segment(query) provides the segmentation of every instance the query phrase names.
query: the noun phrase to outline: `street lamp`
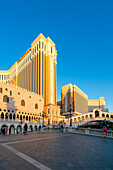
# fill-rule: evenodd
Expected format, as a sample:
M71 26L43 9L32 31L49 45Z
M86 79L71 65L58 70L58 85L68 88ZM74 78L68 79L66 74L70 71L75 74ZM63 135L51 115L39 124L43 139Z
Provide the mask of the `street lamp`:
M43 111L42 110L43 115L42 113L43 121L42 127L43 126L44 128L44 117L46 117L46 113Z

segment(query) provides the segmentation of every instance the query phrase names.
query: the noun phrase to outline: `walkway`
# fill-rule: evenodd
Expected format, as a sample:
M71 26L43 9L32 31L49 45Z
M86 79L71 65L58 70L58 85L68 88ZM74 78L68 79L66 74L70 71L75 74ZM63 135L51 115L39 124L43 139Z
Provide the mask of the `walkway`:
M113 170L113 140L111 139L106 139L98 137L88 136L76 134L62 133L64 134L58 133L43 133L39 134L35 133L34 134L30 134L25 136L23 134L6 136L0 136L0 169L3 170L32 170L38 169L49 170L51 169L56 170L109 170Z

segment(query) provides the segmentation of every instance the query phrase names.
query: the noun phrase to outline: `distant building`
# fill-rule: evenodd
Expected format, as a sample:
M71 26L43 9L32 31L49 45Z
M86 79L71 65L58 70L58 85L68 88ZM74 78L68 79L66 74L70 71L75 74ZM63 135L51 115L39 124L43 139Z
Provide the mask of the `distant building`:
M99 100L88 100L88 110L89 112L96 108L100 108L103 110L101 111L109 112L109 109L107 108L105 108L105 98L104 97L100 97Z
M62 115L69 115L70 110L70 106L71 108L72 114L75 115L88 112L88 96L81 90L75 85L69 84L68 84L62 87L62 98L61 102L62 100L61 105Z

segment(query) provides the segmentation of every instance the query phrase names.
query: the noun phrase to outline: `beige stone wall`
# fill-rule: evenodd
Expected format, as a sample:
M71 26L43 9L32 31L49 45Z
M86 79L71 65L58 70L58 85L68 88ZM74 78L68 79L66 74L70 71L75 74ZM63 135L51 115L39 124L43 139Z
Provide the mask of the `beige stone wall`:
M44 108L44 112L45 112L47 116L46 121L47 119L47 124L48 124L52 125L51 124L59 123L60 113L60 106L49 104L50 105L46 105Z
M17 109L17 113L19 111L24 112L35 113L37 114L42 113L44 104L44 101L42 97L36 94L31 93L25 90L19 89L21 88L14 87L10 85L6 84L0 82L0 89L1 87L3 89L3 93L0 93L0 107L2 107L7 109L11 108L9 109ZM9 97L9 103L3 102L3 96L6 95ZM25 102L25 106L21 106L21 100L24 100ZM35 109L35 104L37 103L38 105L38 109ZM10 95L10 91L12 91L12 96Z
M104 110L105 108L106 110L105 105L105 98L104 97L100 97L99 100L88 100L88 111L90 111L95 108L100 108ZM107 108L106 112L108 110Z

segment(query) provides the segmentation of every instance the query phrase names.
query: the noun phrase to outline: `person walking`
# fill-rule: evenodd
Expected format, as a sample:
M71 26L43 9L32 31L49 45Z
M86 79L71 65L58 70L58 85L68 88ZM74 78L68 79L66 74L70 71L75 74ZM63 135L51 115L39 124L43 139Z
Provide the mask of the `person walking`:
M104 130L104 137L108 136L107 135L107 130L106 125L103 130Z
M27 124L25 124L24 129L24 134L27 135L27 126L28 128Z
M63 125L61 125L61 133L63 133Z
M41 131L41 125L39 125L39 134Z

